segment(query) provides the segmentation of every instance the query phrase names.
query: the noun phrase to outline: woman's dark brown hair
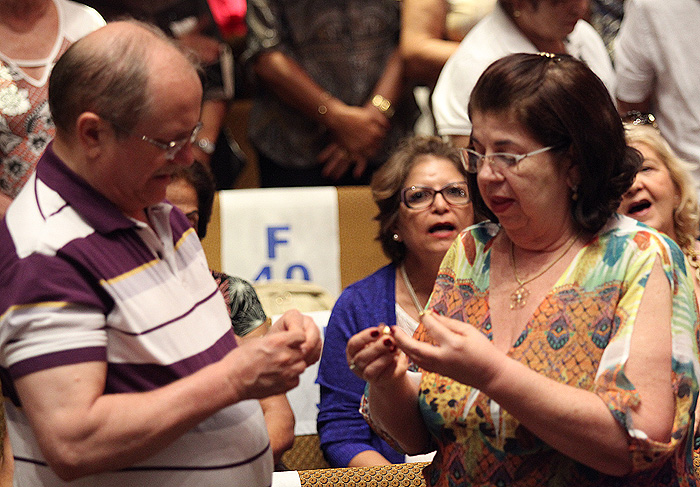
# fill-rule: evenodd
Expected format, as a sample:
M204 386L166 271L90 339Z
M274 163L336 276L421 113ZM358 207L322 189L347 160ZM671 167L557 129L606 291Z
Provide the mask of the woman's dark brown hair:
M641 155L626 143L623 125L605 85L584 63L568 55L536 54L511 54L491 64L477 81L469 102L469 117L474 113L513 114L520 124L543 146L554 146L553 152L563 161L568 159L578 170L580 178L571 210L576 223L585 231L597 232L615 212L625 191L631 186L641 161ZM493 221L498 221L484 204L476 186L476 174L470 174L468 180L475 209L485 214Z

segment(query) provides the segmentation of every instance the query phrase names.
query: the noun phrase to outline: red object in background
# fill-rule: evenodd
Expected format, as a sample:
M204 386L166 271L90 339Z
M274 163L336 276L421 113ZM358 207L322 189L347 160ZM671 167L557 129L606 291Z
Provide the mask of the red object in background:
M245 35L246 31L245 17L246 11L246 0L207 0L213 17L220 30L223 37L227 38Z

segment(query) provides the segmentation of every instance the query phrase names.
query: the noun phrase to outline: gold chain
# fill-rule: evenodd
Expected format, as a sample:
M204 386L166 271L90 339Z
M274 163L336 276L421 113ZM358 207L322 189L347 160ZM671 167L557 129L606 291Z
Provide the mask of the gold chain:
M576 241L580 234L580 233L573 236L568 243L564 251L543 270L532 277L522 281L517 274L516 262L514 252L514 244L512 240L511 241L510 251L511 263L514 277L519 286L511 295L511 302L510 309L523 308L530 293L524 286L541 276L549 270L568 253Z

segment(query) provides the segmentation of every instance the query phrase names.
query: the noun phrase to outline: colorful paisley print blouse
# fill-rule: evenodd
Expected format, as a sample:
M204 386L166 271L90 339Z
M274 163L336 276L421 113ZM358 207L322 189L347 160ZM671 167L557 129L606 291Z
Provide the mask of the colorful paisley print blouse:
M434 461L424 472L428 486L452 487L457 486L695 486L692 468L692 416L698 391L696 337L697 315L692 281L687 274L682 252L671 240L631 219L616 216L581 250L539 307L509 352L510 357L556 381L595 392L608 406L614 417L629 434L634 470L627 478L612 477L585 466L554 450L531 433L506 411L479 391L434 373L423 372L419 402L422 415L436 442L438 451ZM673 385L676 405L671 441L667 444L653 441L632 425L630 411L640 401L635 387L624 374L629 344L646 281L658 256L672 288ZM500 228L492 223L484 223L470 228L454 243L444 259L429 306L439 313L471 324L490 337L489 284L491 245ZM421 325L416 332L418 339L428 339Z

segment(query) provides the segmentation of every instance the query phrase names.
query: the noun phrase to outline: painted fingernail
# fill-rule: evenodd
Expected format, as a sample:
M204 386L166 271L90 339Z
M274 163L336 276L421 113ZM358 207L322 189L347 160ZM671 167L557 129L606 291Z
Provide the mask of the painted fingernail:
M388 347L390 347L392 344L392 340L388 338L386 338L385 340L384 338L383 344Z
M379 331L375 329L370 332L370 336L373 338L377 338L379 335Z

